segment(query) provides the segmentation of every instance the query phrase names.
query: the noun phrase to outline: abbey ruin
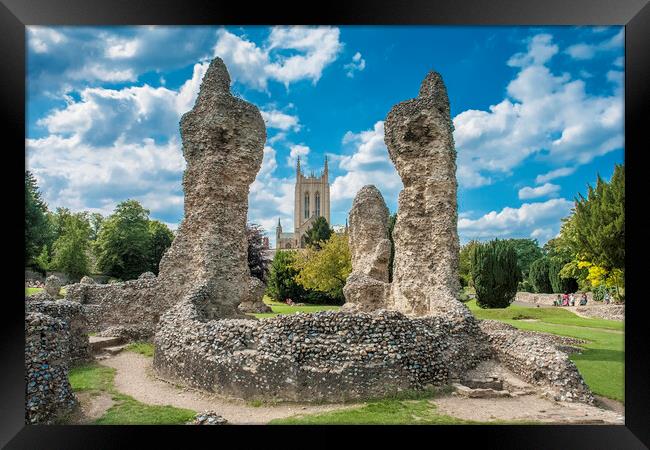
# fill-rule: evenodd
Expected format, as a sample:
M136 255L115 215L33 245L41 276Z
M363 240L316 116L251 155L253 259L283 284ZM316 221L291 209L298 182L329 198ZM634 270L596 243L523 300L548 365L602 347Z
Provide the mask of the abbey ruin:
M158 278L149 274L140 279L104 286L86 282L70 286L65 299L74 315L82 308L91 331L101 332L112 327L153 336L155 347L153 366L156 376L175 383L240 398L298 401L341 401L391 395L404 390L422 390L455 383L484 361L494 359L530 382L551 390L559 400L593 402L593 397L565 350L566 343L530 334L490 321L478 321L458 299L458 250L455 154L447 92L440 74L431 71L423 81L417 98L393 106L385 122L385 139L390 156L404 184L394 234L393 280L389 280L390 247L387 208L380 192L372 185L358 191L349 216L349 237L353 270L343 291L348 302L342 310L280 316L258 321L238 310L242 302L253 311L264 292L260 283L252 282L247 265L245 231L249 189L261 166L267 130L257 107L230 94L230 76L221 58L214 58L204 76L196 103L181 119L183 154L187 162L183 180L186 213L173 244L163 258ZM35 305L28 319L35 333L50 323L57 336L51 339L60 352L73 353L59 342L70 328L40 316L47 308ZM301 214L329 214L329 195L324 191L316 197L312 191L299 193L295 201L305 201Z

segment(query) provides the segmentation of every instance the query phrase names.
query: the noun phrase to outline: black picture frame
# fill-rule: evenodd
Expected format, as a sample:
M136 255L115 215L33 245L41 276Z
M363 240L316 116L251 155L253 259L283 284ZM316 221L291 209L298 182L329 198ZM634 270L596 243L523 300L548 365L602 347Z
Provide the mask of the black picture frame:
M148 447L177 441L189 447L188 438L202 437L222 446L230 436L249 446L251 437L259 437L263 442L305 446L336 445L344 440L340 432L382 442L393 436L407 445L456 446L472 439L483 448L528 448L611 449L648 448L650 441L648 338L646 315L648 301L642 298L643 242L641 217L644 204L640 189L644 184L642 157L649 150L645 130L650 124L650 6L647 0L491 0L462 0L394 2L383 0L307 5L280 5L276 2L266 2L255 6L236 2L152 0L0 0L0 96L2 123L9 126L1 141L5 161L11 161L3 174L5 199L15 200L14 210L4 217L9 229L3 241L16 247L4 258L8 263L6 293L1 315L0 340L0 444L9 448L113 448L133 444L138 437L147 438ZM626 207L628 241L626 267L626 295L628 299L625 336L625 426L538 426L336 427L239 427L25 426L24 421L24 308L18 300L23 295L22 270L14 261L22 256L24 249L18 238L24 208L19 188L24 167L25 125L26 42L25 25L137 25L143 24L178 25L201 24L238 24L432 25L625 25L625 155L627 202Z

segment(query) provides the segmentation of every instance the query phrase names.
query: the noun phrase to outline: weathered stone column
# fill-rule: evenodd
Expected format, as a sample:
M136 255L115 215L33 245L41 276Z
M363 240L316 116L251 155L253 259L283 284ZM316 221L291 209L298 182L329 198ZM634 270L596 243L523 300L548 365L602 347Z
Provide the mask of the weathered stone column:
M469 312L456 298L459 287L458 273L459 241L457 231L457 192L455 152L447 91L440 75L431 71L423 81L417 98L400 103L392 108L385 121L385 140L389 154L403 182L404 188L400 193L397 219L393 234L395 249L391 295L391 308L412 315L449 315L457 312L464 316Z
M208 286L210 300L204 313L207 319L240 316L237 306L248 295L250 274L247 263L246 225L249 188L261 166L266 133L264 122L257 107L232 95L230 91L230 77L222 60L215 57L204 76L194 108L181 117L181 133L183 144L183 153L187 163L183 179L185 215L170 249L165 254L160 264L159 281L161 300L173 305L200 285Z
M391 248L388 232L389 211L379 190L374 185L366 185L355 196L349 216L349 242L352 264L352 271L346 281L343 291L346 301L343 309L367 311L386 308L387 297L390 293L389 276L388 268Z

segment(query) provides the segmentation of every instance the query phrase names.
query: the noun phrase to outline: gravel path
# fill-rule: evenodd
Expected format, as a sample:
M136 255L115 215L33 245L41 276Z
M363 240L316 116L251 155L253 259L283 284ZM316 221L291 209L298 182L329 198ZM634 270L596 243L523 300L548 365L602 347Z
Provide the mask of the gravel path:
M450 395L431 400L437 405L439 413L469 420L485 421L498 420L523 420L538 421L557 424L624 424L624 417L619 413L580 403L555 402L533 395L528 395L511 398L484 399L478 398L466 398Z
M298 414L310 414L361 406L357 404L332 404L324 405L290 404L265 405L258 407L254 407L241 400L225 399L213 394L183 387L178 387L154 377L151 370L152 359L133 352L123 351L116 356L100 361L100 364L117 369L114 385L118 391L130 396L143 403L157 405L167 405L194 410L198 412L210 409L214 410L233 424L267 424L271 419L288 417Z

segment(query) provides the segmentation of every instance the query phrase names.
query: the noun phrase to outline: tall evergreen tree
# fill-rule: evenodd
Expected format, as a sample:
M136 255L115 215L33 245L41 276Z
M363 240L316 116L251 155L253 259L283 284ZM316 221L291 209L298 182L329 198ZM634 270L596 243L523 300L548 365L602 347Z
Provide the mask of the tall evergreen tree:
M248 248L248 264L251 275L266 283L268 276L268 262L264 254L264 250L263 237L264 231L260 225L256 224L247 224L246 229Z
M171 246L174 236L171 230L163 223L156 220L151 220L148 222L149 242L149 247L150 251L149 256L149 270L158 276L159 270L159 265L162 258L167 249Z
M309 246L311 246L317 249L320 249L321 242L325 242L329 239L333 232L325 218L321 216L315 219L312 225L306 232L305 239L305 243Z
M505 308L514 300L520 275L520 271L517 261L517 255L513 246L505 241L496 240L485 243L476 243L471 252L471 271L473 283L476 291L477 305L482 308Z
M530 266L529 279L536 293L552 293L553 291L549 276L550 262L548 257L545 256L534 261Z
M42 200L36 180L29 171L25 171L25 250L24 261L26 266L34 263L34 259L42 252L43 245L49 244L49 227L46 215L48 211L46 203Z

